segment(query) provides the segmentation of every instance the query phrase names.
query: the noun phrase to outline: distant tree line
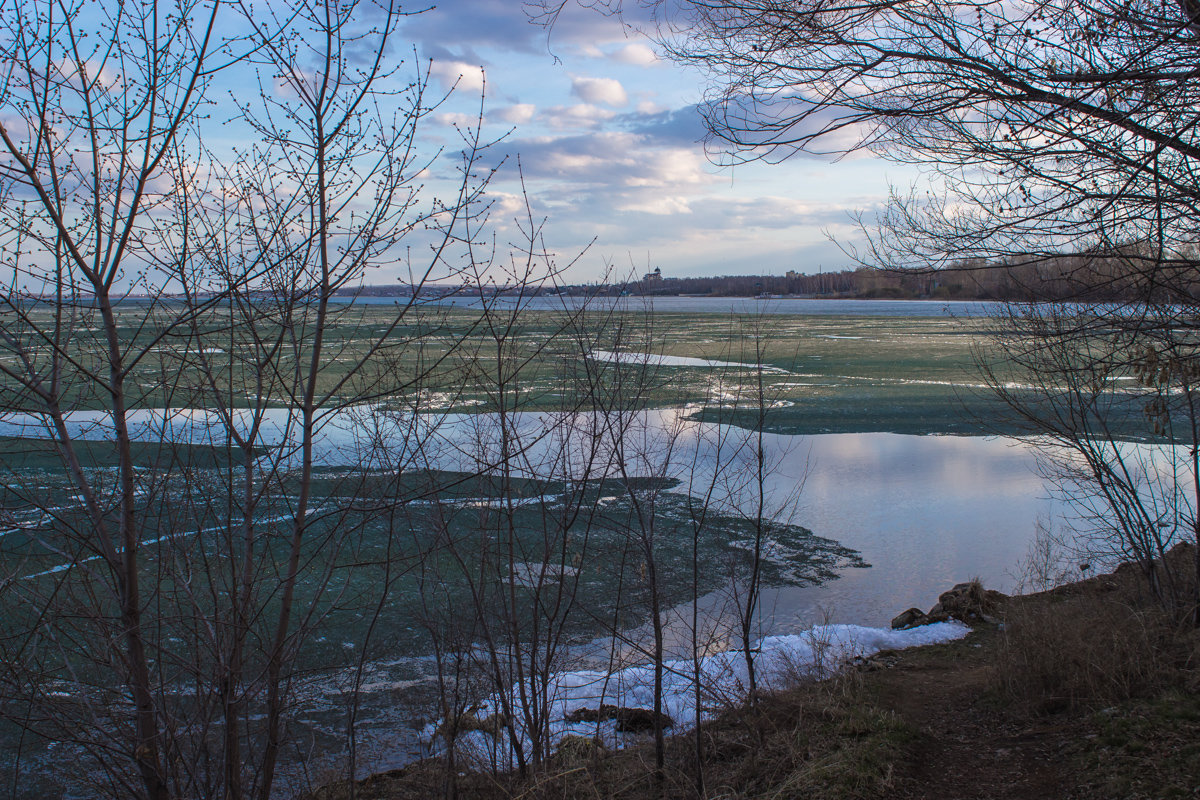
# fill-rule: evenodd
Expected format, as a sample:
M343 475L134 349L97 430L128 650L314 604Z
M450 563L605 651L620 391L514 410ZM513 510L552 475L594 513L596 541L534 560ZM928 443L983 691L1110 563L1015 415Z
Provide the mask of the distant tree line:
M941 269L905 270L865 267L813 274L749 275L662 279L613 285L608 292L653 295L698 295L748 297L763 295L851 298L994 300L1005 301L1048 300L1124 301L1144 297L1143 244L1132 244L1097 252L1047 256L1017 255L993 259L963 259ZM1200 278L1185 287L1173 286L1173 291L1183 290L1193 297L1200 296ZM570 287L571 291L583 292L583 287Z
M966 258L941 269L907 270L865 267L809 275L790 271L783 275L734 275L699 277L651 277L602 285L582 284L542 289L556 294L589 296L620 295L753 297L763 295L873 299L940 299L1018 301L1033 300L1056 301L1065 300L1116 301L1137 299L1145 294L1141 263L1149 255L1140 243L1100 251L1062 255L1014 255L996 259ZM489 293L500 295L517 290L501 286L468 287L428 285L419 288L423 297ZM376 285L342 289L338 294L345 296L412 296L412 288L405 285ZM1185 291L1192 297L1200 296L1200 278L1186 286L1174 285L1173 291ZM528 294L528 286L519 289Z

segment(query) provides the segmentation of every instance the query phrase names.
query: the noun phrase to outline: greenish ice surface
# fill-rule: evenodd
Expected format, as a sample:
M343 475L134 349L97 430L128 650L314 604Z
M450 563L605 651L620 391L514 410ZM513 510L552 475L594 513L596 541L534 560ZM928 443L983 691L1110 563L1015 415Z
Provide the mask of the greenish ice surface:
M432 306L411 309L398 320L386 304L341 307L329 322L317 389L335 403L372 402L423 413L484 412L498 408L502 386L504 408L530 411L586 408L598 393L606 407L668 408L695 405L698 418L794 434L865 432L987 434L1023 431L982 383L974 355L986 349L993 318L631 312L598 307L580 311L526 311L512 318L489 319L473 309ZM208 407L200 368L211 370L229 406L253 406L258 369L248 333L216 308L188 336L159 341L144 309L118 308L121 334L131 348L150 348L133 369L131 407ZM100 334L84 320L67 345L79 365L100 365ZM68 398L75 408L103 408L104 398L83 382L69 383ZM282 380L268 381L258 401L277 409L294 403ZM307 363L308 339L294 341L283 363ZM1146 426L1131 418L1129 435L1138 436ZM265 322L257 335L268 339L276 333ZM36 357L45 347L34 340L27 344ZM13 408L21 408L21 394L14 392ZM0 362L15 358L0 351Z
M314 481L297 596L307 644L297 675L298 727L336 752L344 729L347 692L365 692L359 720L396 763L416 755L411 723L429 697L432 641L529 640L560 617L565 644L578 648L606 632L635 630L648 616L647 547L653 550L663 606L671 607L745 577L757 529L743 509L716 505L703 515L704 534L697 537L697 498L672 478L578 480L482 476L437 469L399 471L320 465ZM509 412L682 409L688 419L786 435L873 432L976 435L1021 432L983 385L974 362L992 321L913 317L533 312L513 321L498 339L471 309L434 309L394 325L386 305L340 311L326 337L329 354L317 387L349 406L359 402L429 416ZM159 615L149 615L153 656L201 663L210 656L199 616L213 612L235 583L243 457L222 445L140 441L134 446L142 507L141 569ZM79 653L106 647L76 616L110 591L95 547L87 546L85 509L53 446L12 421L0 413L0 639L15 643L61 624ZM137 409L204 407L198 364L216 365L230 406L252 405L253 359L239 357L244 338L214 313L209 335L161 349L135 367ZM270 588L284 575L299 486L293 468L285 463L268 474L255 474L253 526L260 545L254 574L264 642L279 601ZM813 586L867 564L861 554L786 518L769 524L761 578L769 586ZM104 685L104 676L68 659L48 658L43 668L50 689L66 696ZM80 442L81 468L103 492L117 485L112 449L102 440ZM153 340L153 328L139 323L137 309L122 309L129 344ZM102 399L81 382L71 398L79 409L102 409ZM94 361L86 333L72 341L80 364ZM495 630L484 631L473 608L493 609ZM1126 421L1131 435L1146 427L1132 408ZM292 400L280 391L266 405L287 409ZM692 586L694 546L701 586Z

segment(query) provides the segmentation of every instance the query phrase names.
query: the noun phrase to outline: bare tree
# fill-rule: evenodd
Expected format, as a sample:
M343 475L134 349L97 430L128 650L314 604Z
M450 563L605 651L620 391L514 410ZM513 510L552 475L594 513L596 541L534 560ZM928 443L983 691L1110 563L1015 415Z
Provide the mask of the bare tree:
M1006 381L1038 385L1043 390L1002 392L1054 437L1074 428L1076 439L1100 437L1110 455L1135 420L1183 448L1191 446L1190 390L1197 290L1197 123L1198 19L1192 4L1101 0L1068 6L1037 0L1014 3L800 2L793 0L690 0L682 3L651 3L658 24L648 32L670 57L708 71L711 89L702 108L717 158L781 160L801 151L834 155L860 150L921 167L929 185L896 191L878 218L861 217L867 244L847 250L870 268L932 270L945 266L1002 268L1014 282L1008 296L1060 301L1059 307L1013 305L1004 316L1013 326L1001 341L1021 354L1022 371ZM1087 382L1096 377L1139 382L1146 413L1137 414ZM1044 376L1065 374L1078 382L1073 393L1045 385ZM1023 346L1032 335L1055 337L1045 350ZM550 23L564 3L536 3ZM1121 514L1128 503L1113 497L1109 514ZM1184 507L1182 488L1168 505ZM1118 537L1123 547L1135 550L1134 539ZM1097 426L1098 413L1119 413ZM1122 471L1118 460L1099 472ZM620 12L619 0L601 9Z
M770 412L779 398L767 379L773 368L766 360L767 343L773 339L769 318L764 313L742 317L736 337L736 361L746 364L748 374L739 381L728 423L739 426L740 434L729 468L723 477L726 513L746 522L750 532L747 557L731 569L729 587L747 674L747 696L751 704L756 703L759 684L755 667L755 642L762 632L759 623L761 595L767 580L765 573L767 563L790 561L788 533L799 507L807 468L800 474L790 476L794 483L786 490L772 490L767 484L788 454L780 445L767 443L767 430Z
M437 574L436 582L456 587L460 602L425 610L432 620L448 616L471 620L438 645L457 653L454 664L468 667L459 681L442 676L442 740L454 758L457 737L479 722L448 699L464 693L477 704L488 699L494 707L487 730L505 743L488 754L494 771L516 769L523 775L543 762L555 748L551 734L552 676L568 665L567 645L578 635L580 592L592 556L590 543L600 508L596 489L608 476L611 462L603 439L590 430L599 422L590 405L595 392L579 382L575 366L586 361L596 334L587 303L553 312L530 313L530 303L540 287L551 286L558 273L541 239L540 226L527 214L521 227L525 239L513 249L521 258L498 265L489 251L474 255L472 282L486 299L490 288L506 290L483 301L474 321L474 346L456 351L456 370L478 396L474 415L457 423L457 447L465 474L479 477L472 485L478 496L465 498L446 491L437 499L439 547L449 566Z
M417 151L418 127L437 105L419 68L405 79L390 54L400 15L392 6L309 4L252 15L227 5L149 3L112 11L84 6L10 6L5 8L4 257L14 272L3 294L3 402L9 449L29 457L6 461L5 500L18 534L6 542L3 716L18 755L10 776L12 794L40 793L45 742L71 749L72 782L120 797L267 797L307 780L294 769L303 750L296 710L346 667L352 675L344 706L350 776L354 776L357 688L394 583L420 561L399 551L401 512L422 490L388 478L415 462L429 428L381 405L421 408L433 384L456 388L446 359L475 333L424 311L420 288L470 267L490 169L478 167L486 145L477 128L465 130L456 191L444 201L424 196L417 176L441 156ZM406 267L414 293L391 309L342 302L340 296L373 268ZM232 111L215 93L246 80L258 82L258 100L237 94ZM221 148L210 135L220 123L246 133L244 147ZM340 651L322 643L331 630L359 616ZM379 447L383 417L395 420L388 445ZM210 100L233 120L208 118Z
M68 477L55 502L24 497L37 508L60 508L69 488L77 497L31 537L36 549L69 560L49 591L34 590L33 598L61 597L65 617L44 611L9 622L19 633L11 641L9 695L31 702L22 716L30 723L43 723L47 680L70 680L78 690L62 732L108 764L109 741L121 741L122 764L106 771L112 790L165 799L171 792L172 754L167 752L156 687L153 619L145 615L155 596L144 584L145 537L154 535L156 485L140 480L132 410L148 395L132 373L182 320L155 325L167 312L154 300L135 317L151 324L132 342L139 329L117 304L131 293L148 290L145 243L171 226L159 217L170 197L160 183L169 176L174 154L218 63L229 59L231 44L217 35L221 4L144 4L111 14L79 4L29 4L10 5L4 9L3 177L5 257L12 276L4 294L5 404L7 410L36 414ZM92 405L105 410L111 423L110 478L98 479L92 472L72 410ZM91 653L112 675L99 678L71 663L77 652ZM76 608L91 625L77 636L54 628ZM8 588L11 604L32 585L17 565ZM157 27L162 23L180 35L160 42Z
M1200 478L1196 463L1195 340L1191 327L1170 321L1182 308L1145 304L1119 311L1082 304L1041 304L1012 307L1008 324L999 328L978 358L990 388L1025 427L1042 456L1043 471L1076 514L1080 564L1132 561L1140 567L1156 600L1180 618L1193 618L1197 608L1195 567L1166 556L1174 545L1196 539L1197 482ZM1129 315L1138 314L1136 325Z

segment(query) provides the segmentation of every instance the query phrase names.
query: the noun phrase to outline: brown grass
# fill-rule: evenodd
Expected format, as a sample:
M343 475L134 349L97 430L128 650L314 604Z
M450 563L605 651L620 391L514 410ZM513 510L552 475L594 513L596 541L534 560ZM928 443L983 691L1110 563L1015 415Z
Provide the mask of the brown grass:
M1200 631L1177 625L1149 599L1128 570L996 604L977 584L964 593L963 601L1004 615L1003 627L986 624L967 640L886 657L818 683L808 682L776 695L759 697L754 707L733 708L702 728L699 758L704 767L706 797L727 800L942 798L973 796L980 786L1004 787L1004 798L1045 797L1038 787L1049 784L1078 790L1058 795L1069 799L1200 797ZM360 782L355 795L362 800L405 800L438 797L543 800L683 800L697 797L695 739L689 734L667 739L666 770L656 783L651 743L611 752L582 737L527 776L459 773L440 760L430 760ZM344 784L321 790L319 800L342 800L350 794ZM932 771L920 768L933 758Z
M1155 698L1135 701L1116 708L1106 708L1092 715L1090 729L1074 758L1076 773L1081 776L1079 796L1092 799L1107 798L1168 800L1194 798L1200 795L1200 696L1194 691L1171 689Z
M1004 699L1036 714L1098 707L1151 696L1186 680L1196 657L1194 636L1143 596L1114 583L1101 580L1076 585L1076 591L1055 591L1021 598L1007 609L995 667L996 687Z
M766 800L801 797L817 800L847 800L886 795L914 734L895 714L864 700L853 672L842 678L800 686L776 695L762 697L755 706L731 710L702 729L702 753L707 797L730 799L755 798ZM612 753L600 747L567 748L524 780L515 775L489 777L472 773L448 776L444 762L429 760L358 783L359 800L404 800L449 796L452 782L455 797L483 800L598 800L695 799L695 742L692 734L668 739L667 768L658 788L653 777L653 750L649 743ZM316 796L320 800L341 800L350 796L345 784L326 788Z

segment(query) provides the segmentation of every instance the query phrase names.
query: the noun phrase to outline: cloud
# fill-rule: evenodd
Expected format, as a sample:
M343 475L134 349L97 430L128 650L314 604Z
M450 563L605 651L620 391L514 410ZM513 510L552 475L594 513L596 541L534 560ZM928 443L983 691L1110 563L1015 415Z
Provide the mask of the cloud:
M637 42L631 42L613 52L609 57L619 63L640 66L649 66L659 63L659 59L651 47L643 43Z
M608 105L614 107L621 107L628 104L628 96L624 88L618 80L608 78L574 77L572 81L572 94L578 97L586 103Z
M870 157L866 147L873 137L874 126L856 121L859 115L853 107L822 104L819 100L791 94L767 98L731 94L708 106L696 106L700 114L711 119L718 128L728 124L736 133L736 138L744 149L754 148L755 154L770 164L794 157L824 160ZM799 149L795 142L806 139L803 150Z
M633 199L617 205L616 210L620 211L656 215L667 215L690 214L692 210L688 199L680 196L669 196L656 192L645 198Z
M683 184L693 184L708 183L712 182L712 175L708 172L707 163L702 154L696 150L680 148L666 148L650 151L650 158L645 159L645 171L626 180L627 185L639 187L656 187L669 188Z
M678 109L625 115L621 120L625 129L646 136L650 139L663 144L673 144L679 146L694 145L704 140L707 131L699 105L690 105ZM639 112L644 107L639 104Z
M499 121L514 124L519 124L527 122L531 120L536 112L536 105L529 103L520 103L498 109L488 115Z
M435 55L434 50L444 51L448 45L463 48L480 47L493 47L505 50L530 53L538 49L536 40L545 34L532 24L519 5L508 0L448 0L408 19L403 26L403 35L421 44L426 56Z
M550 54L560 47L593 47L628 40L631 26L648 30L653 15L637 3L627 3L620 16L608 14L573 2L566 4L550 29L532 20L522 4L511 0L440 0L435 6L406 20L403 35L419 44L427 57L447 54L447 47L461 48L457 57L464 58L471 48L493 48L504 51L531 54Z
M470 64L483 64L487 62L470 46L462 45L456 50L452 50L439 43L431 43L424 44L422 55L427 59L435 61L463 61Z
M548 127L560 130L581 129L592 129L616 116L616 112L586 103L567 106L552 106L543 110L539 117L540 121Z
M614 265L618 274L631 267L637 275L645 271L646 263L662 266L668 274L689 275L774 272L795 268L815 270L819 263L831 269L847 261L826 239L824 231L832 229L848 242L855 240L855 232L829 222L845 212L826 209L820 203L795 205L789 198L729 197L709 187L698 186L695 193L687 194L656 188L632 188L616 185L605 191L594 186L543 183L532 199L535 213L548 213L552 221L549 230L570 251L569 242L583 242L599 237L582 268L598 274L600 261Z
M772 230L779 230L803 227L823 226L844 220L851 207L841 203L829 202L806 202L779 196L762 196L750 198L709 196L692 203L692 208L701 219L703 227Z
M615 131L603 131L573 136L531 138L508 142L508 149L520 153L527 177L562 181L593 186L599 190L654 188L670 190L674 194L679 194L681 187L705 185L715 180L709 172L707 163L699 149L650 146L645 137L637 134Z
M525 202L523 197L518 194L489 189L487 195L491 204L490 209L491 215L497 222L502 223L525 211Z
M484 89L485 82L485 74L482 66L460 61L442 61L434 60L430 66L430 75L440 83L444 89L448 90L455 86L459 91L478 92Z
M479 122L478 116L464 113L454 112L437 114L434 119L439 124L449 126L456 126L461 128L477 126Z

